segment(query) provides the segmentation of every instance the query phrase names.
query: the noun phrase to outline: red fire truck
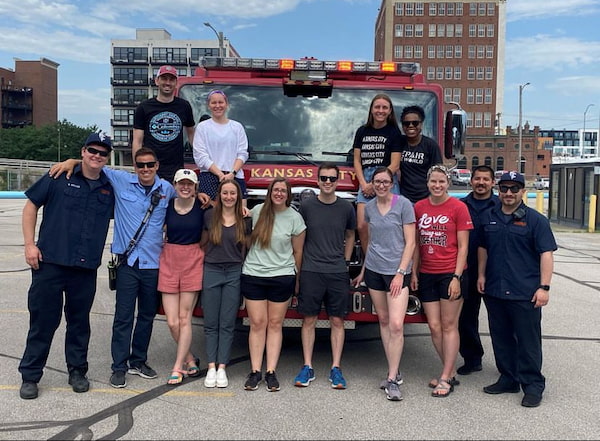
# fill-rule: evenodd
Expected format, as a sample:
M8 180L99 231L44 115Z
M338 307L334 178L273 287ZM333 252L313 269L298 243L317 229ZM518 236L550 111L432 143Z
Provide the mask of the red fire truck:
M358 187L353 167L353 140L356 129L366 122L372 97L381 92L390 96L398 115L406 105L419 105L427 112L422 132L438 141L447 159L462 154L466 123L466 113L459 107L444 114L443 92L440 85L426 83L418 63L386 62L340 61L206 57L192 77L179 77L177 94L191 103L196 121L204 114L209 114L206 104L207 94L212 90L221 90L227 95L229 102L228 116L244 125L249 141L249 159L243 167L249 193L248 208L264 200L267 187L273 177L285 176L293 185L296 204L304 197L314 195L318 190L316 175L318 164L325 161L337 163L341 171L337 187L338 196L354 201ZM355 288L349 285L350 312L346 318L346 327L351 328L362 322L377 322L377 317L366 288ZM411 295L405 322L426 322L417 298ZM300 326L302 317L295 309L296 303L293 297L284 326ZM361 248L357 243L350 271L352 277L357 274L362 264ZM194 167L190 143L187 143L186 161L190 167ZM319 326L328 326L327 316L324 310L319 317ZM203 316L199 301L193 315ZM247 317L243 303L238 316Z

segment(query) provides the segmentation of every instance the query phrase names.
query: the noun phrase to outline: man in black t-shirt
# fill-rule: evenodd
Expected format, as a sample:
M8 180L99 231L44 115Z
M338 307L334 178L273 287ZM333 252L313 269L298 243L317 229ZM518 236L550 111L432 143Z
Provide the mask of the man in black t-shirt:
M177 83L177 70L172 66L165 65L159 68L155 81L158 88L158 96L142 101L135 110L132 149L132 158L138 150L143 147L151 148L156 153L160 166L157 174L172 184L176 170L184 168L184 153L183 130L185 128L189 140L193 140L195 123L191 106L187 100L174 96Z

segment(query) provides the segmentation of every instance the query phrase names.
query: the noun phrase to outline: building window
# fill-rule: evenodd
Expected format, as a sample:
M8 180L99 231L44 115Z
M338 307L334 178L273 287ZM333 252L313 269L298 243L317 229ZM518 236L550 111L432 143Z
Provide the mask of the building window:
M133 109L114 109L113 113L115 122L124 122L128 124L129 125L133 125L133 119L135 110Z
M493 38L495 33L494 30L494 25L492 24L488 24L487 27L487 37Z
M398 16L403 16L404 14L404 3L400 2L396 2L394 6L395 8L395 15Z
M433 45L429 45L428 48L428 58L431 59L435 59L435 46Z
M436 31L436 24L430 24L428 28L428 35L431 39L432 38L436 36L437 29Z
M457 103L460 103L461 101L461 89L459 88L454 88L453 91L453 101Z
M444 88L444 102L447 103L451 101L452 101L452 88Z
M462 76L462 69L460 66L456 66L454 69L454 80L460 80Z
M498 157L496 161L496 170L504 170L504 158L502 157Z
M472 159L472 166L473 168L478 166L479 164L479 160L478 156L473 156Z
M469 27L469 37L472 38L476 37L476 25L472 24L470 24Z
M445 24L438 24L437 27L437 36L440 37L445 37Z
M115 61L120 62L125 62L132 63L137 61L141 61L148 62L148 48L142 47L114 47L113 54Z
M455 46L455 50L454 57L457 58L462 58L462 45L457 45Z
M469 66L468 68L467 79L470 80L474 80L475 78L475 67L473 66Z
M144 85L148 84L148 68L114 68L113 73L115 80L121 83L137 84Z
M440 2L438 5L438 15L441 16L445 16L446 13L445 8L446 4L444 2Z
M492 126L492 114L489 112L484 112L484 127L489 128L493 127Z
M447 16L451 16L454 15L454 3L447 3L446 8L446 14Z
M403 37L403 24L396 24L395 27L395 37Z
M437 14L437 3L433 2L432 2L430 3L429 4L429 16L436 16Z
M437 48L437 58L439 59L443 59L444 57L444 46L442 45L438 45Z
M489 66L488 65L485 69L485 79L488 80L492 80L493 78L493 67Z
M476 78L478 80L483 80L484 78L484 74L485 70L484 67L480 66L479 66L475 69L477 69L477 73Z
M486 88L484 94L484 103L487 104L492 104L492 97L493 99L492 92L492 88Z
M445 57L448 58L453 58L454 49L453 45L447 45L446 48L445 53Z
M456 10L456 15L458 16L462 16L463 14L463 3L461 2L459 2L455 4Z
M487 8L487 4L482 2L478 4L478 15L481 16L485 16L486 14Z
M478 142L473 142L472 145L473 148L478 148L480 147L480 143Z
M488 148L492 148L493 147L493 143L489 142L485 142L487 143L484 143L484 147ZM484 117L485 119L485 116Z
M129 130L114 130L113 139L113 141L118 142L129 142Z
M414 3L405 3L405 15L408 16L414 16Z
M439 80L443 80L444 76L444 68L442 67L437 67L436 70L436 79Z
M492 45L488 45L487 47L486 45L486 58L490 59L494 57L494 48Z
M456 24L455 27L455 36L459 38L461 38L463 35L463 25L461 24Z
M489 2L487 5L487 15L490 16L494 16L495 14L495 5L493 2Z
M424 28L422 27L425 25L421 24L416 24L415 27L415 37L423 37Z
M486 33L486 26L482 24L478 24L480 25L477 25L477 36L480 37L485 37Z
M217 57L219 54L219 49L217 48L191 48L191 53L190 57L191 61L195 61L196 62L203 58L204 57Z
M421 45L415 45L414 48L414 58L418 59L422 59L423 57L423 46Z
M474 89L472 88L467 88L467 104L474 104Z
M415 15L418 16L423 16L424 14L424 3L420 2L418 2L417 4L416 2Z
M403 57L403 46L401 45L395 45L394 48L394 58L398 59L402 59Z
M483 104L483 89L481 88L477 88L476 91L476 104Z
M431 66L428 66L427 69L427 79L430 80L435 80L435 67Z
M408 45L404 47L404 58L409 59L413 58L413 46L409 45Z
M187 52L186 48L159 48L155 47L152 51L152 63L187 63Z
M405 32L405 37L413 37L414 33L414 26L411 24L406 24L405 27L404 34Z
M485 55L485 46L484 46L480 45L482 46L477 46L477 58L479 59L483 59Z
M470 3L469 6L469 15L472 16L476 16L477 14L477 3Z
M472 45L469 45L468 48L468 57L469 59L473 59L475 58L476 50L476 46Z
M452 24L447 24L446 27L446 36L452 38L450 37L454 37L454 25Z
M451 80L453 77L453 68L451 67L446 67L445 70L445 79L447 80Z
M486 156L484 159L484 165L491 167L492 167L492 158L490 156Z

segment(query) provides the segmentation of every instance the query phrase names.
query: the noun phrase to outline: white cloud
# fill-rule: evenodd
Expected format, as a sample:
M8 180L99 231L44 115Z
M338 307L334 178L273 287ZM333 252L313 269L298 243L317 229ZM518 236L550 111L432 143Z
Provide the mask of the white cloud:
M522 0L518 1L514 0L509 0L507 4L507 21L511 22L522 21L533 19L539 19L587 15L599 10L598 0Z
M101 129L109 132L110 126L110 89L105 88L99 89L63 89L59 90L59 119L61 120L65 118L77 125L81 126L96 125Z

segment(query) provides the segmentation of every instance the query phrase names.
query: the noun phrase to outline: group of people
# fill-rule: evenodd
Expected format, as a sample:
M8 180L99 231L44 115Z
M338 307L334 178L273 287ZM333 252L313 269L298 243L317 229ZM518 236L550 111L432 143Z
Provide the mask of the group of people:
M81 151L81 161L69 160L56 166L29 189L22 219L26 260L33 270L28 299L30 326L25 351L19 367L23 381L19 395L26 400L36 398L53 336L60 322L63 303L67 325L65 351L70 383L76 393L89 390L87 353L90 335L89 316L96 289L96 273L114 210L114 238L110 249L118 258L115 311L111 344L113 387L126 387L126 373L154 379L158 374L146 363L153 322L161 301L177 351L167 384L179 385L186 376L200 376L200 360L192 352L192 313L199 297L203 311L207 369L205 387L225 387L237 313L243 295L250 325L248 341L251 369L243 387L255 391L264 378L268 391L281 390L276 371L281 351L283 322L291 297L298 295L298 311L303 315L302 336L303 365L293 384L305 388L316 378L312 363L317 318L324 303L330 321L332 362L328 380L335 390L348 387L340 366L344 343L344 317L348 311L349 266L357 232L364 254L362 271L350 283L367 287L377 313L388 373L380 385L389 401L402 400L400 364L404 345L403 325L410 291L417 294L425 309L433 345L441 361L440 373L429 382L434 397L447 397L460 382L455 377L482 370L483 348L477 331L482 293L486 304L499 381L483 389L489 394L524 391L523 406L535 407L541 402L545 379L541 373L541 307L547 304L555 243L548 220L522 202L525 184L523 176L515 171L501 176L498 196L493 195L494 170L487 166L475 167L471 180L473 191L461 201L448 195L451 180L435 141L421 134L425 113L418 105L404 108L399 119L405 134L400 131L390 98L383 94L373 97L366 124L357 130L354 141L354 165L359 185L356 205L335 195L340 169L333 163L322 163L317 170L318 194L301 202L299 210L293 209L291 182L277 177L269 185L265 201L248 210L242 167L248 156L248 142L242 125L227 118L228 99L222 91L212 90L206 98L211 117L195 125L188 112L189 103L173 95L178 75L172 66L162 66L157 75L158 96L140 104L136 116L132 154L135 174L105 167L112 146L108 136L92 132ZM183 144L182 127L187 127L200 173L185 168L173 151ZM34 235L38 211L45 207L37 242ZM460 351L465 365L454 369ZM69 216L69 230L63 229L65 216Z

